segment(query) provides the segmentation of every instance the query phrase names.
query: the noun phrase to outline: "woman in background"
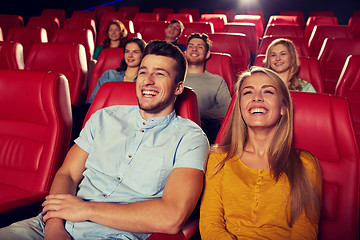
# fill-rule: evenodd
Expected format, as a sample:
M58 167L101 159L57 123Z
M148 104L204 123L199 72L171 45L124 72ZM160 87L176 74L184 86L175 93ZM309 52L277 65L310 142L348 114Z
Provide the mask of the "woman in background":
M96 94L101 86L106 82L127 81L132 82L136 81L138 71L142 57L143 52L146 45L145 41L141 39L137 38L131 38L126 41L123 53L124 55L119 68L115 70L109 70L105 71L98 81L95 88L87 101L88 104L92 102Z
M300 91L307 92L316 92L315 88L308 82L302 79L298 78L297 74L299 70L300 64L296 50L291 40L280 38L273 41L268 47L266 52L266 56L263 62L264 67L274 70L281 78L286 84L290 90Z
M270 69L262 68L255 68L242 74L236 86L237 95L231 117L224 138L220 144L212 147L207 166L205 185L200 211L200 232L202 240L223 239L317 239L321 199L321 174L318 161L310 152L293 148L293 108L289 90L279 76Z
M115 21L110 22L105 32L105 38L102 44L102 45L97 46L94 52L93 59L96 61L101 51L105 48L123 48L128 35L128 34L127 30L122 22L118 20L113 20Z

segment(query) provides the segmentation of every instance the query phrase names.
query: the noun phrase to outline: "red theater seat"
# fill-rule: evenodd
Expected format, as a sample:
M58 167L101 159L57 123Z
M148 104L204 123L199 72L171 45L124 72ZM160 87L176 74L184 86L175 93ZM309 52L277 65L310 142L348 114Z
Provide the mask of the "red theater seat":
M143 22L148 21L159 21L159 15L160 14L156 13L139 12L135 14L135 17L133 21L134 25L134 28L136 32L139 32L142 26Z
M6 38L8 32L10 28L15 27L22 27L24 26L24 22L22 16L18 15L6 14L0 14L0 26L2 30L4 38Z
M165 30L169 22L163 21L146 21L144 22L143 22L142 26L139 32L141 33L142 38L144 41L149 42L150 40L154 40L156 39L160 40L164 40L165 36Z
M27 23L26 27L39 28L43 28L46 30L48 39L52 39L53 35L54 34L56 30L60 28L59 20L55 17L41 16L32 16Z
M332 17L335 16L334 11L310 11L309 13L309 17L314 16L328 16Z
M284 38L291 40L292 41L299 56L302 56L309 57L310 55L306 39L303 37L288 37L290 36ZM268 47L271 43L273 41L276 39L281 38L279 37L271 36L267 36L265 37L264 37L259 47L258 54L266 54L266 51Z
M240 33L245 34L248 42L250 53L256 55L257 53L258 48L259 44L259 38L257 37L256 28L255 24L251 23L229 23L224 26L223 31L223 32L234 33Z
M214 14L225 14L227 17L228 22L232 22L233 21L236 14L237 13L233 10L226 10L218 9L214 11Z
M200 10L197 8L180 8L178 11L178 13L187 13L192 15L193 21L199 21L200 19Z
M293 16L297 16L301 27L304 28L305 24L305 19L303 11L293 10L284 10L286 11L282 11L281 10L280 15Z
M216 74L222 77L226 82L228 86L229 90L232 96L234 93L234 87L236 80L232 59L231 55L226 53L219 53L211 52L211 56L209 60L206 63L206 70L211 73Z
M86 100L88 100L90 97L93 91L94 90L99 79L105 71L111 69L115 70L115 69L120 67L120 64L123 57L123 49L121 48L114 48L112 49L108 48L102 50L94 67L88 89Z
M353 38L353 35L349 26L337 25L316 25L313 30L308 43L310 54L310 55L314 57L318 57L318 55L321 49L323 42L326 38Z
M83 18L87 19L87 18L95 20L94 21L96 25L96 21L95 12L93 11L86 11L80 10L76 10L72 12L71 18L79 19L79 18L83 19Z
M20 70L0 70L0 186L0 214L4 213L15 209L44 201L44 197L48 194L54 175L62 163L69 147L72 122L69 91L67 80L63 75L55 73Z
M44 28L40 28L20 27L14 27L9 30L7 35L5 39L7 41L12 41L20 43L23 47L24 60L26 61L27 56L30 49L33 44L38 43L44 43L48 42L48 39L46 31Z
M95 45L94 44L92 32L88 29L60 29L56 30L52 39L51 42L58 43L69 43L82 44L85 48L87 62L91 61L93 56L94 52Z
M304 37L303 28L299 25L295 25L275 24L268 24L266 28L264 33L264 37L268 36L279 37L285 37L283 38L290 37Z
M184 23L184 27L183 36L187 36L193 33L204 33L209 34L214 33L214 28L212 23L210 22L187 22L189 23Z
M262 39L264 30L264 24L261 16L259 15L236 15L233 22L237 23L254 23L256 27L257 35L259 39Z
M353 16L349 19L348 26L350 27L352 34L353 32L354 37L360 38L360 15L358 16Z
M54 9L46 8L42 10L41 15L42 16L52 17L56 17L59 21L59 26L61 29L65 21L66 17L66 13L65 9Z
M358 239L359 232L359 154L348 102L344 97L321 94L298 92L291 91L291 95L294 103L294 143L296 148L305 149L309 151L317 157L321 165L323 182L323 209L319 226L319 240L328 240L349 239L354 240ZM235 98L233 96L233 100L217 138L215 143L220 143L223 137L225 128L228 125Z
M200 21L201 22L209 22L213 23L214 28L214 32L222 32L224 27L224 25L228 23L227 16L224 14L201 14Z
M248 43L245 34L235 33L216 33L208 35L213 44L210 50L211 52L227 53L231 55L233 61L235 74L238 75L244 70L248 69L250 62L250 53Z
M96 5L94 11L96 24L99 24L104 13L107 12L113 12L115 11L115 7L110 5L103 6L101 5Z
M126 19L126 13L122 12L108 11L109 12L104 12L100 20L99 25L99 26L105 24L103 23L107 24L112 21L117 20L121 21Z
M300 26L301 23L297 16L278 15L273 15L269 17L268 25L273 25L271 24L278 25L296 25Z
M324 83L325 93L335 93L335 88L341 72L346 60L349 55L360 55L360 39L352 38L339 38L333 39L325 38L323 45L318 57L321 72Z
M87 65L85 47L79 44L63 43L38 43L33 45L29 52L28 56L25 62L25 69L30 70L47 71L51 71L64 74L68 80L69 84L71 104L74 106L78 106L84 102L85 92L87 86L86 82L87 72Z
M304 36L307 40L308 42L314 27L317 25L340 25L338 24L338 20L336 17L326 16L310 16L307 20L306 25L304 31Z
M168 17L167 15L166 21L170 22L170 21L175 19L180 21L184 24L185 23L192 23L194 21L192 15L188 13L170 13L172 14L168 14Z
M336 86L335 93L337 95L342 96L347 98L350 104L351 111L352 117L354 124L358 143L360 147L360 71L359 73L360 65L360 55L350 55L347 59L345 63L338 81Z
M94 19L90 18L69 18L65 20L64 24L63 29L68 29L72 30L79 29L88 29L92 32L93 36L93 40L95 44L97 37L97 32L95 23Z
M118 12L125 12L126 14L126 19L130 20L134 20L136 13L140 12L140 10L138 6L120 6L118 10Z
M0 69L11 69L15 70L20 69L24 69L24 61L23 48L21 44L19 43L14 42L10 41L0 41Z
M159 15L159 20L161 21L165 21L167 18L168 14L170 14L174 13L174 9L172 8L158 7L160 8L154 8L153 11L154 13L158 13Z
M298 73L298 77L311 83L315 89L317 93L324 93L324 87L319 65L318 61L316 58L310 57L299 57L300 64L300 68ZM265 55L258 55L255 60L254 65L255 66L263 66L263 60L265 59Z

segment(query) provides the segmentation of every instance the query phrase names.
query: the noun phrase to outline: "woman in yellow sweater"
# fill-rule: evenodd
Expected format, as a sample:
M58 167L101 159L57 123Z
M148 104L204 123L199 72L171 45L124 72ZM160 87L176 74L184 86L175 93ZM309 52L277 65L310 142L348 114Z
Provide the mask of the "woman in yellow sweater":
M206 176L205 187L200 210L200 232L203 240L250 239L317 239L321 199L321 173L317 159L309 152L293 148L293 108L291 98L287 87L278 75L270 69L262 68L254 68L250 71L243 73L237 84L237 96L231 118L223 140L219 146L213 146L208 162Z

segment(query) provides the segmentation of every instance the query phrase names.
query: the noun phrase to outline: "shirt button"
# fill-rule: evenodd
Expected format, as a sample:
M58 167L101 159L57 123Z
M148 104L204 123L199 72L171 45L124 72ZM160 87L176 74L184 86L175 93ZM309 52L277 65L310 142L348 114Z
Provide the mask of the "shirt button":
M104 198L105 197L108 195L104 193L102 194Z
M132 155L130 154L127 156L130 158L132 158Z
M121 178L119 177L116 178L119 182Z
M144 131L142 128L141 132L143 133Z
M141 123L144 125L146 125L146 122Z

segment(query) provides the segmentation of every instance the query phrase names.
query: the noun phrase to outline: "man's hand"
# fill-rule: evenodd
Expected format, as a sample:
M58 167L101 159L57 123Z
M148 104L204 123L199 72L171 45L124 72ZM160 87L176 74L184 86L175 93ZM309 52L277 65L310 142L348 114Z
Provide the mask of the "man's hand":
M88 220L87 216L88 208L86 207L87 203L81 199L77 197L70 194L55 194L51 195L48 195L42 205L43 207L42 213L44 222L52 218L58 218L75 222L82 222Z

